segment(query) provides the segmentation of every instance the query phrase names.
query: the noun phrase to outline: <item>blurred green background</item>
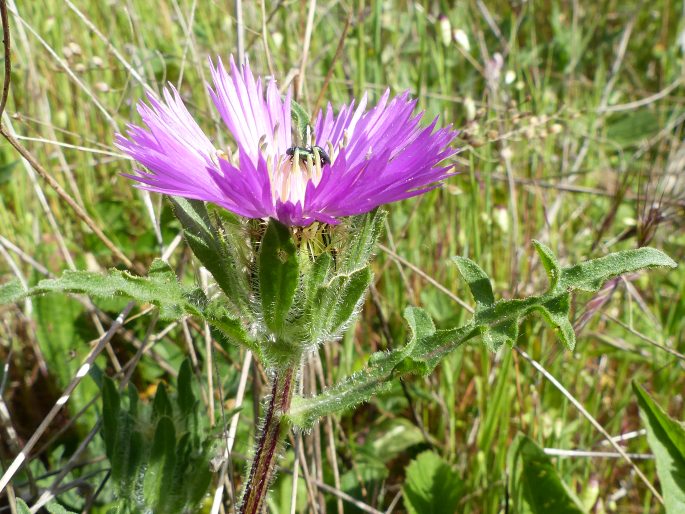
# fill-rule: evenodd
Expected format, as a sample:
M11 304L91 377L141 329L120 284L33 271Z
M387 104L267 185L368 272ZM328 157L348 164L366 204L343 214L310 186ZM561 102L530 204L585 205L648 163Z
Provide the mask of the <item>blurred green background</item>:
M546 277L529 241L536 237L552 248L566 264L649 243L682 262L685 220L683 53L685 21L682 4L668 1L373 1L245 1L238 19L234 2L197 0L127 1L44 0L9 3L12 40L12 85L3 122L128 258L144 267L171 246L170 262L188 282L201 274L184 242L176 246L181 227L160 195L145 196L119 175L133 167L112 144L114 134L138 119L134 107L147 88L157 93L168 81L177 87L202 126L219 142L228 139L205 90L208 57L237 55L240 36L254 73L275 76L282 87L292 87L300 103L313 110L328 100L335 106L368 92L373 101L388 87L395 94L409 89L427 115L461 128L455 165L461 173L430 194L389 207L388 228L376 261L376 282L360 319L341 342L322 349L323 375L306 368L307 390L317 390L363 367L370 352L401 345L406 332L401 313L407 305L423 305L441 326L452 326L469 318L453 297L470 300L448 257L459 254L476 260L493 278L496 293L507 298L544 291ZM343 503L344 512L407 510L401 495L410 462L427 449L440 457L457 492L458 513L505 513L508 447L520 431L543 447L558 450L613 451L586 418L528 362L507 348L494 355L475 343L456 352L430 378L396 382L388 394L326 423L303 438L310 477L300 479L297 511L338 512L337 496L319 484L325 483L364 504ZM579 343L574 353L564 350L540 320L526 321L517 344L547 369L613 437L642 429L630 382L637 379L675 417L683 419L683 361L660 347L684 352L685 270L681 269L625 277L597 295L578 295L573 306ZM11 364L4 397L19 444L25 442L60 395L99 334L126 304L120 300L97 301L97 311L87 299L47 296L0 310L0 360ZM0 281L18 277L30 283L70 268L100 270L123 264L4 140L0 146ZM206 343L202 325L159 324L149 310L137 309L97 364L109 376L134 357L141 340L155 340L131 375L145 402L161 382L170 382L192 346L197 359L196 379L207 402ZM558 473L591 512L659 512L658 503L622 458L556 457ZM29 468L34 476L18 475L14 491L30 498L32 483L44 488L99 418L98 386L88 377L40 443ZM82 465L69 473L63 504L81 509L103 481L103 442L95 437ZM255 432L258 398L265 393L264 371L254 365L238 427L234 476L237 485ZM210 384L228 411L233 407L244 356L233 346L219 346L215 362L222 384ZM289 512L292 475L285 470L274 484L270 504L272 512ZM628 452L648 454L645 437L639 432L623 443ZM4 470L16 450L2 431L0 455ZM653 460L636 460L638 466L655 482ZM92 506L94 513L111 498L105 487ZM292 470L293 450L284 451L283 468ZM208 425L224 423L218 407Z

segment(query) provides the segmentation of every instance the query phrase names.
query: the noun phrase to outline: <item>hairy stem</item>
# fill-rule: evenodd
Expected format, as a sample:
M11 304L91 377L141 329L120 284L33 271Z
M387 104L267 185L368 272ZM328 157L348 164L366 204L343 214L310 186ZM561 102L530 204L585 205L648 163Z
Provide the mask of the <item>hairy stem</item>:
M240 514L257 514L262 513L269 485L273 477L280 445L287 434L288 427L283 421L283 415L289 409L294 387L294 366L283 369L278 369L274 374L271 393L261 432L257 440L255 454L245 488L240 509Z

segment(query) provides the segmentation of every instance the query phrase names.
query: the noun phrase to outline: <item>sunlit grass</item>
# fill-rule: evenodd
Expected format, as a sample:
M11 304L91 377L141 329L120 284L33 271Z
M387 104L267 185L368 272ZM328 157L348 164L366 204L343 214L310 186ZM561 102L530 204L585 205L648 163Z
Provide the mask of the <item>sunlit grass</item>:
M496 294L510 297L541 290L546 277L529 240L542 239L567 263L649 243L682 260L685 189L682 174L682 95L679 87L658 95L681 78L680 7L665 0L646 5L572 3L553 7L533 1L511 7L508 2L389 2L363 1L318 2L303 78L299 78L309 1L266 2L267 32L263 35L260 2L245 2L243 16L247 54L254 69L263 75L273 72L282 86L303 90L297 101L312 109L331 70L325 98L337 105L367 91L374 100L388 87L396 93L408 88L428 114L462 129L457 167L462 173L426 197L391 206L384 245L418 269L420 273L380 251L375 286L362 319L344 339L321 354L326 385L363 366L363 355L403 343L406 329L400 315L408 304L422 305L444 326L466 319L467 312L422 276L427 275L465 301L469 297L448 257L461 254L477 261L494 278ZM232 6L225 2L162 1L96 2L21 2L10 15L13 39L12 89L3 122L20 136L33 155L130 259L145 266L164 252L181 230L165 200L136 191L120 176L132 167L112 145L113 134L138 117L132 107L148 88L155 93L168 81L177 86L210 133L221 132L203 84L209 75L206 58L236 53L237 25ZM519 430L549 449L607 450L602 437L559 392L517 354L506 349L495 356L475 344L454 354L432 377L395 384L389 393L304 437L307 459L319 482L335 485L328 431L332 430L341 490L382 512L399 492L407 463L424 449L433 448L454 465L465 482L464 513L499 513L504 508L507 447ZM646 384L660 403L682 418L682 363L648 341L683 351L685 276L682 269L623 282L579 332L576 352L566 352L542 322L527 321L517 343L560 381L613 436L641 428L630 380ZM93 319L104 311L113 319L126 304L112 299L94 302L101 311L89 311L89 302L50 297L2 310L0 329L0 361L14 351L5 396L20 443L25 441L60 394L100 331ZM122 264L56 194L4 142L0 149L0 269L5 279L20 274L28 283L69 268L100 270ZM597 484L597 500L609 512L650 512L657 505L626 463L620 459L559 458L562 478L583 497ZM191 322L163 334L137 366L132 380L145 397L180 364L192 344L197 355L197 380L207 386L204 330ZM141 340L166 328L148 313L127 324L129 331L113 339L111 353L96 361L108 375L133 357ZM97 410L94 406L32 462L34 477L59 468L92 426ZM264 391L264 374L254 369L238 428L236 451L247 454L254 434L254 398ZM216 353L227 410L233 406L244 356L228 345ZM274 511L289 512L291 477L282 473L270 501ZM182 243L169 260L183 277L200 274ZM43 441L65 428L89 399L83 395L54 426ZM625 443L631 452L648 452L643 436ZM83 499L72 488L61 497L68 505L81 506ZM592 307L587 294L576 299L576 318ZM13 446L0 443L3 467L14 453ZM320 490L329 511L336 512L335 495ZM297 505L305 512L308 498L303 479ZM338 60L335 53L348 18L350 25ZM89 457L102 456L102 441L94 439ZM456 29L468 35L468 47L454 39ZM24 492L28 474L15 482L15 492ZM637 463L655 481L651 461ZM320 389L313 370L305 388ZM292 468L293 452L289 449L282 464ZM234 462L236 484L244 463ZM96 489L101 476L88 482Z

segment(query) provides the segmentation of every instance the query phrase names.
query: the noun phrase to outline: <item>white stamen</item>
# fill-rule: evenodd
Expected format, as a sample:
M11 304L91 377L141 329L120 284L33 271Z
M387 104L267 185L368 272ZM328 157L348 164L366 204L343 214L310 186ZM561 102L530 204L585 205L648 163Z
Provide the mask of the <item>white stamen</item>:
M289 202L303 205L308 183L311 181L314 185L318 185L322 177L322 170L321 155L316 151L310 152L295 150L292 156L285 156L271 160L267 159L268 168L270 172L272 196L273 201Z

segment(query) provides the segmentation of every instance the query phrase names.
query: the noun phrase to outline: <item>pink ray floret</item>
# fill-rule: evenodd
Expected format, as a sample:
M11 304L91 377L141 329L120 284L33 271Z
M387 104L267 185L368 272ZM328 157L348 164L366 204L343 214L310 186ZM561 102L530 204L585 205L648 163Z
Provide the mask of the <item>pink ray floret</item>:
M436 129L436 119L427 128L419 125L423 113L414 116L415 101L406 93L391 99L387 90L376 106L368 110L366 95L355 108L355 102L342 106L336 116L330 104L314 121L309 149L317 145L328 154L330 161L323 161L318 150L292 156L292 148L301 142L293 142L290 95L281 96L274 80L270 80L264 91L261 78L255 79L247 63L240 70L231 57L229 73L220 61L211 67L213 87L209 88L210 95L232 139L232 147L221 149L204 133L185 106L177 90L171 86L164 90L162 101L148 94L148 103L139 102L138 111L145 126L128 125L126 135L116 134L116 146L145 167L126 177L136 180L140 189L211 202L247 218L274 218L288 225L306 226L316 221L334 224L342 217L365 213L380 205L405 199L429 191L450 175L451 166L440 165L457 152L450 145L458 133L449 127Z

